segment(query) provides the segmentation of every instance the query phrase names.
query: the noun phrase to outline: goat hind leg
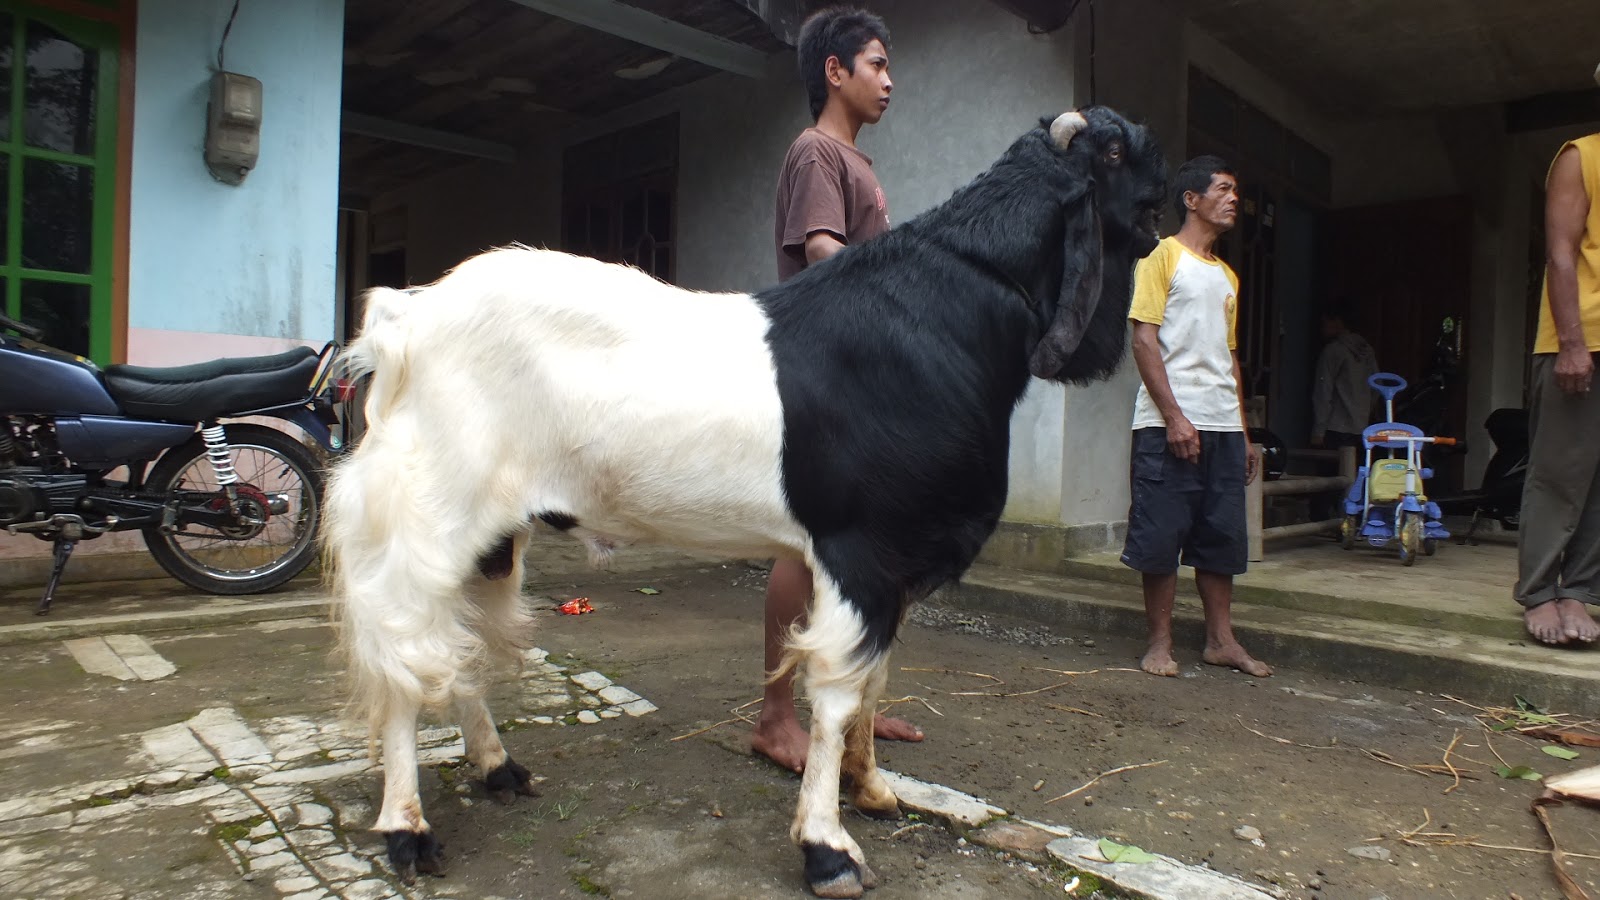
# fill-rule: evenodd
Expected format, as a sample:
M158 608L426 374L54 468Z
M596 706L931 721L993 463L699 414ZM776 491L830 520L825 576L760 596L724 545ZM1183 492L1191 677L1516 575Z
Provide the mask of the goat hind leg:
M383 803L375 828L385 837L389 859L399 877L407 884L414 883L418 873L444 875L443 846L424 817L418 787L417 730L418 707L398 700L390 709L384 721L382 730L385 779Z
M814 568L815 595L806 630L794 638L794 645L804 660L806 690L812 701L811 738L796 816L790 835L804 853L806 881L815 895L824 898L858 898L876 879L867 866L863 852L840 822L838 797L847 730L863 714L863 699L877 661L864 664L857 657L863 630L859 613L842 599L837 586L821 571Z
M526 645L531 622L521 594L524 571L523 555L528 541L527 532L511 532L489 554L479 560L479 574L469 581L467 592L469 599L478 609L477 628L490 659L501 666L507 666L517 659ZM483 773L490 796L501 804L511 804L517 795L536 796L531 773L507 754L484 697L480 694L456 697L456 705L466 747L467 758Z
M505 749L485 700L480 697L462 697L456 702L468 760L483 773L486 787L491 798L504 805L513 804L517 795L536 796L531 772L511 758Z

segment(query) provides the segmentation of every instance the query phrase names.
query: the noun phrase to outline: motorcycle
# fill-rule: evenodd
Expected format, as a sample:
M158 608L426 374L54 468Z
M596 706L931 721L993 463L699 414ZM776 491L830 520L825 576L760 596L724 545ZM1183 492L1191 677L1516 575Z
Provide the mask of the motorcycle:
M1472 515L1471 526L1461 539L1462 543L1472 543L1475 532L1484 519L1497 519L1507 531L1517 531L1520 520L1520 508L1529 460L1530 443L1529 414L1526 409L1508 407L1493 410L1483 423L1495 450L1485 468L1481 486L1477 489L1435 499L1442 511L1449 515Z
M321 513L322 464L306 443L284 430L238 419L267 418L295 425L329 456L340 451L338 402L348 401L346 385L329 381L336 344L330 341L319 353L306 346L271 356L221 359L178 367L99 366L81 357L44 345L40 331L0 314L0 525L12 535L29 535L54 544L53 566L36 613L48 614L68 560L79 542L109 533L139 530L152 556L167 573L188 586L217 595L248 595L274 589L304 571L316 553L315 536Z

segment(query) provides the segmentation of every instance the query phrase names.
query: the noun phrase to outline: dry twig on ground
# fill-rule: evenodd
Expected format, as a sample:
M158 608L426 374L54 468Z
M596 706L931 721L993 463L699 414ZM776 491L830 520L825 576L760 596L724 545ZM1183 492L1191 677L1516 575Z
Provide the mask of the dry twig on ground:
M1068 798L1088 789L1101 780L1109 776L1133 770L1154 767L1166 764L1167 760L1160 760L1154 762L1124 766L1103 772L1081 786L1045 802L1052 803Z

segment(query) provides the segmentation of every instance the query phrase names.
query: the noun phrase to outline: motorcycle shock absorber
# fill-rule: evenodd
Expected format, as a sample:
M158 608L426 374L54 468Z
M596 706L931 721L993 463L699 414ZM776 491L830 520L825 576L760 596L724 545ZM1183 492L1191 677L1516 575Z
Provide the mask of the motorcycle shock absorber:
M230 509L237 512L238 504L236 486L238 478L233 466L231 451L226 439L225 428L220 424L213 424L202 429L202 438L206 447L206 456L215 475L218 485L222 488L229 500Z
M10 423L0 418L0 465L8 465L14 462L18 455L18 448L12 436Z

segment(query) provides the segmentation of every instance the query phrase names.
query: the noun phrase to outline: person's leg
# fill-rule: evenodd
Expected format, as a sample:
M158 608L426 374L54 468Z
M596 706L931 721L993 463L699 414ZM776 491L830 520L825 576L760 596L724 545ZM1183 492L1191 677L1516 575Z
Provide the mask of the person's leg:
M1247 541L1245 511L1246 436L1238 432L1202 432L1201 476L1203 489L1202 506L1191 539L1183 551L1184 562L1194 567L1205 616L1206 644L1202 659L1208 664L1231 667L1256 677L1271 676L1272 669L1252 657L1237 640L1230 625L1233 578L1247 569Z
M1595 481L1596 458L1593 450L1600 424L1595 421L1595 401L1600 395L1574 397L1560 390L1554 383L1554 354L1539 354L1533 358L1530 395L1530 457L1520 518L1519 575L1514 598L1525 608L1524 617L1528 633L1543 644L1563 644L1589 633L1582 620L1589 618L1576 597L1561 600L1564 568L1569 549L1579 554L1571 571L1575 579L1592 579L1586 584L1574 584L1574 589L1592 589L1594 566L1591 547L1579 548L1574 541Z
M1130 460L1131 503L1122 562L1143 575L1144 600L1148 623L1147 650L1140 664L1142 670L1153 675L1176 676L1180 670L1172 656L1171 616L1174 604L1179 550L1188 531L1189 503L1168 479L1168 472L1183 463L1171 455L1166 444L1165 428L1144 428L1133 432Z
M1230 667L1256 677L1267 677L1274 673L1271 667L1253 658L1236 639L1231 627L1232 575L1196 570L1196 581L1202 600L1205 615L1206 643L1202 658L1207 664Z
M751 735L751 750L794 772L803 772L809 745L809 733L799 724L794 699L794 674L792 670L779 678L769 680L764 687L762 707ZM769 674L777 669L782 659L785 639L793 626L803 618L811 600L812 588L811 573L802 561L782 559L775 561L769 578L764 617L765 671ZM923 740L924 733L910 722L877 714L874 719L874 734L876 738L914 742Z
M803 772L809 741L807 732L798 722L794 699L794 674L792 670L778 678L768 680L765 685L761 710L751 736L752 750L795 772ZM774 562L767 587L764 622L765 673L777 671L781 661L786 637L805 614L811 598L812 586L811 572L802 561L781 558Z
M1585 450L1583 463L1571 473L1571 481L1582 503L1576 525L1563 553L1557 609L1560 617L1563 637L1572 641L1591 643L1600 637L1600 628L1585 605L1600 605L1600 456L1594 449L1600 442L1600 393L1591 392L1574 399L1579 410L1575 424L1580 429L1569 438L1568 446ZM1582 481L1587 476L1587 489L1583 490Z
M1153 575L1148 573L1143 575L1143 591L1148 627L1146 652L1140 662L1140 668L1147 673L1174 678L1181 670L1171 655L1173 646L1171 627L1171 620L1175 597L1177 573L1169 574Z

